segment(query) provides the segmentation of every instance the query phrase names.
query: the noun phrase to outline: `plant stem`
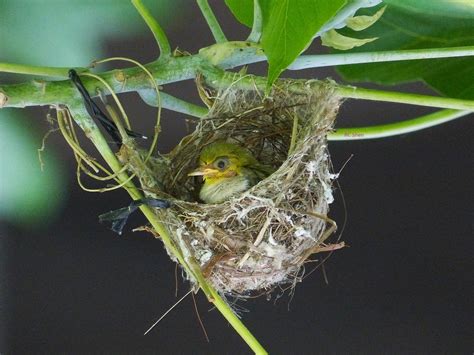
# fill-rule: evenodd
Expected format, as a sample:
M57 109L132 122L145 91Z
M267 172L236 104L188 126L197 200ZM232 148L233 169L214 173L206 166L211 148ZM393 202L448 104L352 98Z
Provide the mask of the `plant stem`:
M468 100L440 97L417 94L396 92L368 89L350 86L336 85L336 93L342 97L378 101L401 103L422 106L444 108L474 111L474 100Z
M308 68L324 67L334 65L342 65L368 63L375 62L386 62L398 60L425 59L471 56L473 56L474 46L468 46L466 47L460 47L433 49L389 51L358 53L315 55L303 55L297 58L294 62L288 69L297 70ZM212 63L223 68L232 68L237 66L261 62L266 60L265 56L258 45L244 46L245 42L236 41L220 43L201 49L199 54L186 58L193 58L190 62L196 62L196 57L203 59L201 53L205 53L211 51L214 53L225 53ZM35 66L10 63L0 63L0 72L7 72L19 74L24 74L67 78L69 68ZM166 82L174 82L188 79L193 76L190 71L187 76L184 69L180 74L167 78ZM170 63L169 73L176 73L176 62ZM75 68L77 72L87 71L87 68ZM155 65L158 63L154 62L148 64L148 66ZM184 58L175 58L180 62L185 62L178 60ZM242 54L241 49L246 49ZM207 55L205 59L210 59ZM167 40L165 36L165 44Z
M199 118L203 117L207 114L208 110L202 106L196 105L163 92L160 92L161 100L161 104L162 108L168 109L173 111L183 113L195 117ZM138 92L141 98L150 106L157 107L156 92L153 90L150 89L146 90L141 90Z
M143 19L146 23L153 34L158 45L160 49L160 54L163 56L169 56L171 53L171 48L168 40L165 33L159 24L142 2L141 0L131 0L132 3Z
M351 98L378 101L401 103L414 105L462 110L474 111L474 100L466 100L408 93L394 92L362 88L334 83L333 86L336 95L346 98ZM233 86L251 90L257 87L264 91L266 87L266 78L252 75L247 75L238 77L237 74L230 75L224 71L214 67L210 67L202 70L206 78L206 82L213 87L218 88ZM298 92L298 86L293 89Z
M0 63L0 72L4 72L18 74L34 75L41 76L63 78L68 78L68 72L71 68L52 67L38 66L26 65L11 63ZM79 68L74 68L78 73L83 72L88 70L86 68L78 67Z
M259 42L262 32L263 21L262 16L261 8L258 0L254 0L253 19L253 23L251 32L248 38L247 37L247 41L254 42Z
M471 113L470 111L460 111L447 109L412 119L390 124L364 127L344 128L337 128L334 133L330 133L327 137L329 141L338 141L361 140L389 137L413 132L437 125L442 124L467 115Z
M0 85L0 108L2 107L1 95L6 96L7 101L3 102L3 107L22 107L42 105L67 104L72 100L79 98L79 94L69 79L62 81L58 81L26 82L19 84ZM155 61L144 66L155 76L157 84L161 84L185 80L195 77L197 71L202 65L203 61L200 56L186 56L177 58L171 57L167 62L159 61ZM110 85L117 94L144 89L153 89L153 85L147 80L144 79L143 70L137 66L121 70L114 70L97 74L101 77ZM98 86L97 82L93 79L89 78L83 78L83 83L89 92L95 93Z
M222 43L227 41L226 37L211 8L209 5L208 0L197 0L198 5L217 43Z
M265 78L254 76L247 76L235 84L231 76L226 77L224 71L217 67L211 66L200 55L176 58L172 58L164 63L160 61L149 63L146 67L154 76L158 84L179 81L194 77L197 72L201 72L210 79L210 84L219 87L234 85L252 88L258 81L258 85L265 85ZM22 107L38 105L65 104L78 95L70 81L40 82L28 82L20 84L6 85L0 87L0 107ZM410 104L433 107L445 108L474 111L474 101L431 96L415 94L384 91L360 88L350 86L336 85L336 93L343 97ZM132 91L138 91L151 88L151 84L142 78L142 69L137 66L123 70L117 70L103 73L99 75L107 81L116 93ZM85 79L84 84L90 92L94 92L97 85L93 80Z
M213 302L216 307L227 320L231 325L244 340L248 345L256 354L263 355L268 353L258 341L239 319L232 310L217 293L217 292L211 288L212 296L215 297Z
M464 111L445 109L434 113L403 121L390 124L363 127L343 128L338 128L327 136L328 141L338 141L361 140L388 137L409 133L442 124L467 115L471 113L470 111ZM162 102L162 107L198 118L202 118L208 113L208 109L202 106L196 105L162 92L161 94ZM152 106L156 106L156 93L152 90L140 91L139 93L143 100L148 104Z
M76 123L80 126L97 149L100 154L117 176L120 182L129 181L123 185L125 189L134 200L138 200L144 197L141 193L130 180L128 174L124 172L121 164L110 148L107 142L98 128L92 120L80 102L74 102L68 106ZM143 204L140 208L158 233L165 244L187 271L192 275L183 256L175 246L169 236L168 231L157 219L151 208Z
M363 127L343 128L338 128L327 136L328 141L338 141L361 140L388 137L409 133L442 124L467 115L471 113L470 111L463 111L446 109L434 113L403 121L390 124ZM208 109L202 106L196 105L172 96L165 93L161 93L162 101L162 107L198 118L202 118L208 113ZM156 106L156 93L149 89L146 94L140 91L140 95L150 106Z
M304 55L299 57L289 66L288 70L298 70L310 68L367 63L386 62L406 60L432 59L439 58L463 57L470 56L474 56L474 46L466 46L462 47L436 48L425 49L403 50L381 51L376 52L354 53L327 54L317 55Z

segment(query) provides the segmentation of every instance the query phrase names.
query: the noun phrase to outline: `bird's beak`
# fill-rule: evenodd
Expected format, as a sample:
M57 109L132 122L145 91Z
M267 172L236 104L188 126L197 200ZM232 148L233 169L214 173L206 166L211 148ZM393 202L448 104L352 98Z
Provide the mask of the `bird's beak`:
M208 165L204 165L206 166L202 166L193 171L188 174L188 176L197 176L210 177L215 175L220 171Z

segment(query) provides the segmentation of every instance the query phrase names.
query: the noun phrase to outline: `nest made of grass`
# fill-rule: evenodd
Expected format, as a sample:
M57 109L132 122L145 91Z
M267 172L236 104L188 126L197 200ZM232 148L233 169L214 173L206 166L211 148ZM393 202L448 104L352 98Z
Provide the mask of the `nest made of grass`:
M233 85L217 92L214 103L206 117L200 120L194 132L183 139L171 153L156 160L153 175L135 171L140 178L143 190L153 197L163 197L150 191L159 187L173 203L171 208L156 212L167 227L175 243L182 251L185 257L194 259L200 264L205 276L219 292L236 296L246 296L260 292L265 293L285 284L293 284L300 280L305 261L317 250L332 231L332 222L327 216L332 197L332 178L326 136L332 128L341 100L333 91L331 82L280 80L266 99L264 93L255 87L250 89L240 89ZM197 202L200 185L198 179L186 176L198 166L200 152L204 146L218 140L224 140L236 143L248 148L261 163L275 167L275 172L242 194L220 204L205 204Z

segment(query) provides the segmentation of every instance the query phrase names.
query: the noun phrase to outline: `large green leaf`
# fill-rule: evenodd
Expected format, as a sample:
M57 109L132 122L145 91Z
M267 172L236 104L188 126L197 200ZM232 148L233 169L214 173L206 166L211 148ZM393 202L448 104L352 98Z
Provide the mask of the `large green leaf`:
M252 27L253 21L254 0L225 0L225 2L228 7L237 20L243 24L248 27Z
M344 53L355 52L450 47L474 45L474 0L385 0L384 3L388 5L384 15L374 25L363 32L365 37L380 37L377 41L366 45L361 48L355 48ZM430 60L403 61L390 63L381 63L341 66L337 69L348 81L368 81L383 84L394 84L411 81L423 80L442 94L452 97L465 98L474 98L474 57L452 58ZM342 33L352 37L358 37L357 32L346 29ZM363 14L368 11L359 11Z
M354 15L357 10L364 7L373 7L383 0L282 0L278 1L266 0L259 0L263 21L261 44L269 62L268 83L270 84L309 46L313 39L328 33L332 33L334 38L334 30L346 26L346 20ZM251 28L253 21L253 0L225 0L226 4L239 22ZM367 40L352 40L352 45L363 45ZM326 35L325 44L331 43L330 38Z
M261 0L260 4L263 18L263 29L261 42L269 63L268 80L269 84L273 83L283 70L287 68L296 58L311 42L316 33L346 4L346 0L334 0L330 1L322 0L282 0L277 2L269 0Z

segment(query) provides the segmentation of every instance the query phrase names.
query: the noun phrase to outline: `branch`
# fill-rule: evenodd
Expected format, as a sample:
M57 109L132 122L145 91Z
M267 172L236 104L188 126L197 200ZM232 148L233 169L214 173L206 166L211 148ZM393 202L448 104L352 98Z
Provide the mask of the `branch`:
M335 93L344 98L352 98L377 101L401 103L414 105L461 110L474 111L474 100L466 100L408 93L394 92L370 89L361 88L334 83ZM251 90L257 87L264 91L266 87L266 78L252 75L246 75L236 78L236 74L228 76L226 72L215 67L209 67L202 71L207 83L211 86L217 89L229 87L231 85L238 88ZM293 89L297 92L299 89L296 87Z
M417 94L396 92L361 88L358 87L337 85L335 92L345 98L351 98L387 102L401 103L422 106L453 109L474 111L474 100L466 100Z
M471 113L470 111L464 111L452 110L446 109L430 114L411 119L389 124L363 127L341 128L336 128L334 132L328 134L327 141L338 141L361 140L389 137L414 132L445 123L458 118L463 117ZM161 93L162 101L162 107L177 112L183 113L194 117L201 118L205 116L209 111L203 106L196 105L172 96L165 93ZM151 106L156 106L156 93L152 90L146 90L139 93L142 99Z
M160 54L163 56L169 56L171 53L171 48L168 40L163 30L159 24L142 2L141 0L132 0L131 2L139 13L150 29L153 34L158 45L160 49Z
M209 5L208 0L197 0L198 5L211 31L217 43L222 43L227 41L226 37L211 8Z
M254 0L253 3L254 3L253 14L253 23L251 32L247 40L247 41L252 42L259 42L262 32L263 21L262 16L261 8L258 0Z
M474 46L466 46L464 47L436 48L430 49L399 50L371 52L355 53L326 54L320 55L304 55L297 58L288 68L290 70L298 70L310 68L367 63L388 62L394 61L445 58L457 57L474 56Z
M161 104L162 108L168 109L177 112L183 113L197 118L201 118L205 116L208 111L205 107L193 104L163 92L160 92L161 100ZM143 101L150 106L157 107L156 91L149 89L145 90L142 90L138 92Z
M68 72L71 68L54 67L38 66L25 65L13 63L0 63L0 72L19 74L33 75L38 76L52 77L63 78L68 78ZM75 69L78 73L82 72L87 71L87 68L78 67L71 69Z
M413 132L445 123L458 118L463 117L471 113L470 111L442 110L437 112L412 119L390 124L364 127L344 128L336 128L335 132L328 134L328 141L338 141L361 140L380 138L389 137Z
M151 72L158 85L194 78L198 72L202 72L209 80L210 84L216 87L223 87L232 83L232 78L226 77L223 69L258 61L262 54L258 45L248 42L228 42L217 44L204 48L196 55L180 57L171 57L165 63L161 61L155 61L145 66ZM17 84L0 86L0 107L23 107L41 105L66 104L80 97L68 79L64 81L36 81ZM336 86L336 90L342 97L393 102L472 111L474 107L474 101L405 93L381 91L345 86ZM121 93L133 91L142 92L153 88L151 83L143 79L143 70L139 67L132 67L127 69L105 72L99 75L109 84L116 93ZM177 108L183 112L193 112L194 117L204 113L200 109L168 97L165 105L169 108ZM242 80L237 85L252 88L258 82L265 87L266 83L265 78L253 76L248 76ZM84 78L83 82L89 92L96 93L97 82L89 78ZM57 68L58 73L63 73L64 68Z
M0 96L4 96L4 103L3 107L22 107L42 105L66 104L75 99L79 98L79 94L69 80L63 81L35 81L18 84L6 85L0 86ZM194 78L198 70L204 63L199 55L174 58L172 56L166 63L159 61L155 61L145 66L153 75L158 85ZM140 67L136 66L122 70L114 70L98 74L102 78L108 83L117 94L144 89L153 89L152 85L148 80L144 80L143 71ZM87 90L91 93L95 93L98 84L94 79L88 78L83 78L83 82ZM0 108L2 101L0 97Z
M433 49L411 50L388 51L357 53L330 54L316 55L302 55L298 57L288 69L291 70L296 70L337 65L344 65L394 61L401 60L427 59L472 56L474 52L474 46L467 46L465 47L460 47ZM199 54L191 57L198 56L209 61L213 64L225 69L265 61L266 58L260 46L251 42L233 41L211 45L200 50ZM34 66L9 63L0 63L0 72L5 72L43 76L62 77L67 77L67 71L71 68L62 68ZM193 75L182 75L175 78L171 77L164 83L190 79ZM73 68L79 73L88 70L85 68ZM176 70L175 66L171 62L170 67L171 71Z

